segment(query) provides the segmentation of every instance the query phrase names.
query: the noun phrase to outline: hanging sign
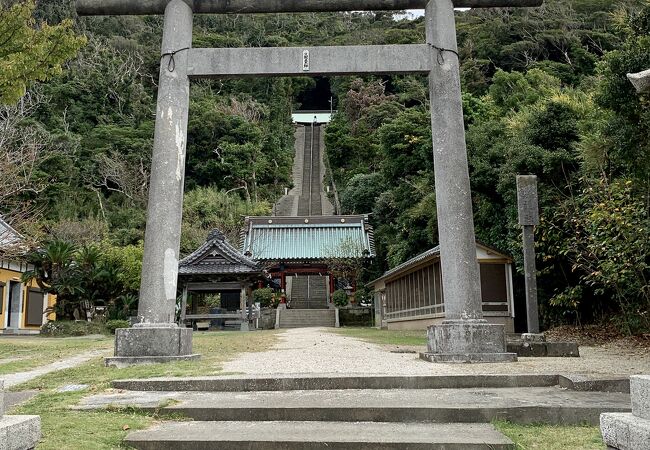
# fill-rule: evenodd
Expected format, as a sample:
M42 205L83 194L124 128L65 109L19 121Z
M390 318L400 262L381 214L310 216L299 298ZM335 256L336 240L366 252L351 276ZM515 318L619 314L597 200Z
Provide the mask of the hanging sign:
M310 54L309 50L305 50L303 51L302 62L302 70L306 72L306 71L310 71Z

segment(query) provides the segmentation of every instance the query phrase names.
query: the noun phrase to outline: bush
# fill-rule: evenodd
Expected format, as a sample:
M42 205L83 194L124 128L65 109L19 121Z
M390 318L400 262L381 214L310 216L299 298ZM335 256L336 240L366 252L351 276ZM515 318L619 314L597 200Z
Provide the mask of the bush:
M272 288L262 288L254 291L253 294L254 302L259 302L262 307L267 307L272 306L273 300L273 292Z
M335 306L339 307L343 307L347 306L349 301L347 293L343 290L338 290L333 293L332 298L335 305Z
M106 324L105 326L106 330L112 334L115 334L115 330L119 328L130 328L130 325L131 326L129 322L125 320L109 320Z
M76 321L52 321L45 324L41 328L41 334L45 336L58 337L83 336L97 334L106 334L107 330L105 325L98 322Z

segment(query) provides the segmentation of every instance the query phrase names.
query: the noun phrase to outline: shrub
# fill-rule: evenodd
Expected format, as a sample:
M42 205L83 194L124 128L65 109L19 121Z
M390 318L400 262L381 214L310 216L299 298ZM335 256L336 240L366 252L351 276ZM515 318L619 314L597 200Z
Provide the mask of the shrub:
M347 293L343 290L338 290L333 293L332 297L334 304L338 307L343 307L347 306L349 301Z
M103 324L98 322L76 321L52 321L45 324L41 328L41 334L45 336L58 337L83 336L97 334L106 334L106 326Z
M273 300L273 292L272 288L262 288L254 291L253 294L254 302L259 302L262 307L267 307L272 306Z
M205 296L204 300L205 306L211 309L217 308L221 308L221 295L219 294L212 294L214 295L209 295Z
M111 334L115 334L115 330L119 328L130 328L130 325L131 326L129 322L125 320L111 320L107 321L105 326L107 331L111 333Z

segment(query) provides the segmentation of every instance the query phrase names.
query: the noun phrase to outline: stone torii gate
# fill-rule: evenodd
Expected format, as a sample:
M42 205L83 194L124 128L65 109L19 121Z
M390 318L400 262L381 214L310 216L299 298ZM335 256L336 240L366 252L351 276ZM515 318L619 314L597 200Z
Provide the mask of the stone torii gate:
M197 358L192 352L191 330L178 327L174 322L185 166L190 84L191 79L266 76L309 76L363 74L396 74L417 73L429 75L435 184L445 303L446 322L429 328L429 359L433 361L512 361L516 355L506 353L505 333L503 325L489 324L483 319L462 108L454 7L530 7L542 5L543 0L153 0L135 2L130 0L77 0L77 12L81 15L116 15L165 14L164 27L143 267L138 315L141 322L132 328L116 330L115 358L106 359L109 366ZM369 10L399 10L425 8L426 43L415 45L382 45L374 46L192 49L193 13L229 14L311 12Z

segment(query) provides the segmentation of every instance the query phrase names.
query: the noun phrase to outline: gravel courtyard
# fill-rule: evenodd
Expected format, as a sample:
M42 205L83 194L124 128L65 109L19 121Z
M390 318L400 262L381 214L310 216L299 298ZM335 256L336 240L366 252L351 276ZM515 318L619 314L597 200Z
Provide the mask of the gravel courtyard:
M261 374L376 374L410 375L451 374L493 374L534 373L557 374L563 373L582 374L609 374L624 375L650 373L650 356L604 347L580 347L581 358L520 358L517 363L494 364L434 364L419 360L417 353L395 353L391 351L394 347L370 343L354 338L342 336L324 328L284 329L273 348L264 352L243 354L225 364L223 370L228 373Z

